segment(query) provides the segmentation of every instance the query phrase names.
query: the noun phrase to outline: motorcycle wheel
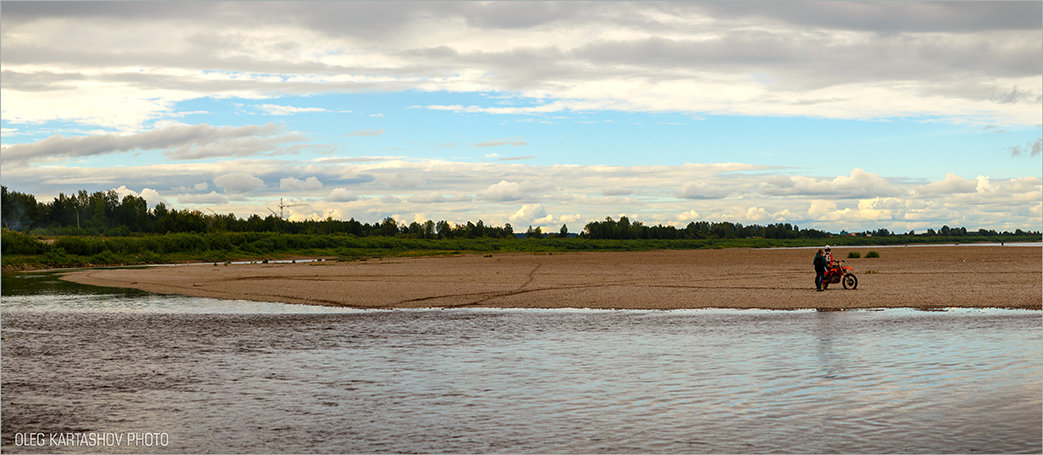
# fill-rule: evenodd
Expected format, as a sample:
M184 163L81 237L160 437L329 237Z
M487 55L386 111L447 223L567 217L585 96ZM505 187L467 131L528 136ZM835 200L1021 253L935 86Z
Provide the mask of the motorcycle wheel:
M858 281L856 276L852 274L846 274L843 278L843 287L846 289L857 289Z

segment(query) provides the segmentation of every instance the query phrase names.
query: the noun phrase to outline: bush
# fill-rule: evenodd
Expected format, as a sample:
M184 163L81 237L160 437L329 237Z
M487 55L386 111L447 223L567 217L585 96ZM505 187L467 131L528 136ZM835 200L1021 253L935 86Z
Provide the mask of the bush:
M162 258L157 254L151 250L145 250L138 254L137 259L138 262L149 264L162 263Z
M865 257L868 258L878 258L881 256L875 251L869 251L866 255Z
M69 254L83 256L92 256L107 250L107 246L104 240L96 237L64 237L59 239L54 243L54 247L62 249Z
M2 239L1 243L3 254L22 255L30 255L43 253L49 250L49 246L39 241L34 238L16 231L3 230L1 235Z
M854 259L861 258L861 254L858 252L854 252L854 251L848 253L847 258L852 259Z
M105 250L97 254L90 256L89 263L93 265L108 265L121 264L123 261L118 257L110 251Z

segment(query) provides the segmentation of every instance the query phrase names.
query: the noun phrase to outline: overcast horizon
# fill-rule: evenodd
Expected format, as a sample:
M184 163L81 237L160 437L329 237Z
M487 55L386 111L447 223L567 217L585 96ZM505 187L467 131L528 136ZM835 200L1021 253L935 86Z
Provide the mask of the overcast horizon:
M1 2L2 185L49 201L60 192L115 190L181 209L265 216L285 198L289 219L335 219L462 222L483 220L487 224L579 232L587 222L624 215L649 225L728 221L751 224L787 223L834 232L886 229L903 233L948 225L1001 230L1043 230L1043 3L1037 2L445 2L5 2Z

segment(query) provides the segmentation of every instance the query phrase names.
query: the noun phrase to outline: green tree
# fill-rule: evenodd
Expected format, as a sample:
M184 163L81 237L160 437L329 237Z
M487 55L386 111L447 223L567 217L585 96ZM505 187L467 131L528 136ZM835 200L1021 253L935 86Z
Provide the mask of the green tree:
M396 236L399 232L398 224L394 218L389 216L382 221L380 225L380 235L387 236Z
M446 220L441 220L436 223L436 229L438 238L450 238L452 235L452 226Z

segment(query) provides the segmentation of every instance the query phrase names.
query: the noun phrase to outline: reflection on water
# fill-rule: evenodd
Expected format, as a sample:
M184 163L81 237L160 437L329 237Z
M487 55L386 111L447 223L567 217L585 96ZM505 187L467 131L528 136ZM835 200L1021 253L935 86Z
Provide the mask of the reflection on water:
M3 275L2 289L3 297L0 307L5 311L67 312L175 313L225 313L248 314L358 312L352 309L239 300L228 300L152 294L141 290L83 285L61 280L56 273L12 273Z
M151 449L115 447L103 451L216 452L901 452L1041 452L1043 344L1040 312L1011 310L796 312L712 310L670 311L514 310L317 311L303 314L295 305L275 305L247 313L228 310L238 303L107 291L52 295L8 294L6 275L3 308L2 444L5 452L62 452L67 448L14 446L17 432L167 432L170 445ZM60 299L37 305L31 299Z

